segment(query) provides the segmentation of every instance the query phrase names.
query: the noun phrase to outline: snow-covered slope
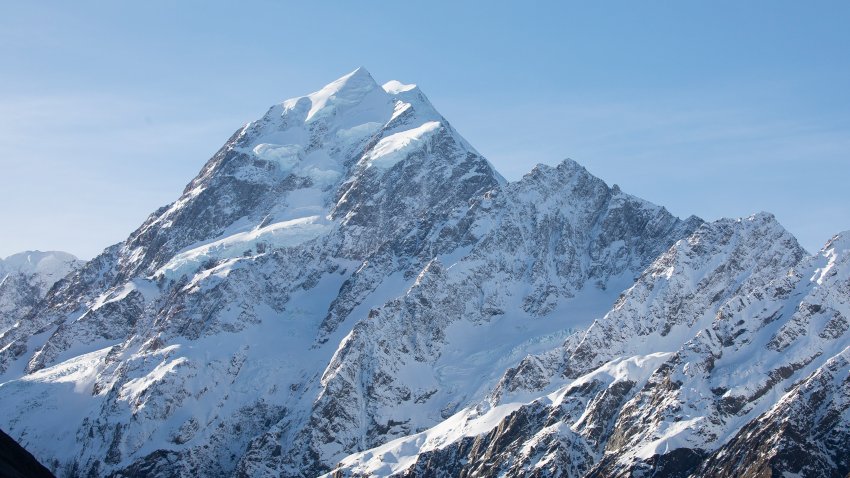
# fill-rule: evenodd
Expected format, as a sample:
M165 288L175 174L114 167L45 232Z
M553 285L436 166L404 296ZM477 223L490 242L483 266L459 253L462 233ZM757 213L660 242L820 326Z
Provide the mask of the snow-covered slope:
M465 410L438 427L343 459L334 476L497 476L760 476L789 473L805 476L845 476L850 469L846 454L850 431L846 405L850 371L848 359L850 300L850 245L846 233L833 238L817 255L805 258L796 243L769 215L760 214L745 220L708 223L660 257L620 299L612 311L554 351L525 359L520 366L508 371L491 399ZM710 286L720 274L733 273L723 294ZM698 288L690 289L676 279L683 271ZM761 250L744 246L759 238L770 239ZM554 391L524 403L522 399L548 387ZM725 247L704 247L709 236ZM599 341L599 330L607 330L608 342ZM588 341L596 341L593 348L581 350Z
M27 315L37 302L44 298L50 288L58 281L82 266L83 262L70 254L58 251L27 251L12 255L0 261L0 336Z
M426 265L402 295L361 314L322 373L318 395L311 405L308 425L298 434L286 435L292 424L284 420L251 448L239 467L244 476L254 476L272 463L289 472L309 470L311 475L333 465L341 451L366 448L432 426L480 397L496 383L502 371L529 352L554 346L571 330L582 327L608 310L624 284L630 283L652 258L699 223L696 219L682 223L663 209L612 189L570 160L554 168L539 166L519 182L487 193L454 213L431 239L439 253ZM327 457L318 468L311 460L313 456ZM278 451L281 442L289 445Z
M496 401L528 397L558 381L558 377L573 378L590 371L614 358L662 351L672 352L698 331L712 323L719 308L734 295L759 287L783 275L805 255L792 235L782 228L771 214L761 213L748 218L735 220L723 219L702 225L688 238L680 241L657 258L619 298L611 311L588 327L586 331L571 336L561 348L524 359L517 367L508 371L493 396Z
M492 475L622 474L650 467L722 470L729 466L715 451L733 443L741 428L760 416L780 416L795 408L779 400L787 392L809 397L828 381L830 397L845 393L836 381L810 377L840 377L846 326L846 243L839 237L818 255L807 259L795 240L769 214L707 223L694 217L682 221L661 208L609 186L573 161L537 167L519 181L509 184L445 120L416 86L392 81L380 86L362 67L312 94L284 101L233 134L173 203L154 212L136 231L51 288L18 325L0 337L0 425L59 476L316 476L333 470L340 475ZM840 417L829 443L841 443L847 428ZM822 420L821 413L799 413L801 420Z

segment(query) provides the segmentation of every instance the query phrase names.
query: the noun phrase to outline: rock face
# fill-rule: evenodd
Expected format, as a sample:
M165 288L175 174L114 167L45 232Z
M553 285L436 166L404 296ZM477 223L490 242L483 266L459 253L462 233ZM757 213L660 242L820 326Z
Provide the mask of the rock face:
M789 472L807 476L824 476L845 477L850 471L848 423L850 406L850 382L847 378L849 349L845 348L841 353L828 361L800 383L795 385L788 394L768 411L746 425L728 442L706 459L697 472L701 476L728 476L735 473L739 476L757 476L776 475Z
M706 223L696 217L680 220L662 208L612 188L569 159L555 167L540 165L516 183L508 183L441 116L417 87L392 81L380 87L362 67L310 95L285 101L236 132L173 203L153 213L138 229L41 295L0 339L0 424L59 476L398 476L600 476L724 474L746 462L754 475L786 472L812 476L846 474L847 414L848 244L840 235L810 258L770 214ZM818 448L818 460L800 463L801 451ZM771 453L754 452L769 437Z

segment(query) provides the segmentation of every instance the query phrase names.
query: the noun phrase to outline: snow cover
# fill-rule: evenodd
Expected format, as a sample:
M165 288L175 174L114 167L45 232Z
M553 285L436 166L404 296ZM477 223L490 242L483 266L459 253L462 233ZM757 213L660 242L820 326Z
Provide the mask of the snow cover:
M277 163L280 170L285 173L291 171L298 162L303 149L300 145L281 145L262 143L252 149L253 153L259 158L263 160Z
M388 169L407 157L411 152L421 148L421 143L426 142L429 137L440 127L440 123L436 121L429 121L419 127L390 135L381 139L373 149L363 156L363 161L368 167L373 166Z
M423 432L400 438L364 452L353 454L340 461L339 466L348 472L365 476L388 476L402 472L412 466L420 454L442 448L465 437L475 437L489 432L499 425L506 417L526 404L519 402L504 403L484 410L479 407L466 408L443 421L438 425ZM648 355L617 359L549 394L535 400L551 407L558 407L570 392L593 380L599 380L609 384L626 381L641 383L646 381L651 373L660 365L672 356L672 353L655 353ZM586 416L582 415L575 422L580 423Z
M387 92L394 95L412 90L417 86L414 84L404 84L396 80L391 80L383 85L382 88Z
M489 431L503 419L522 405L518 403L499 405L483 414L473 409L466 409L451 416L433 428L423 432L395 440L365 452L352 455L341 461L340 465L355 473L378 476L389 476L409 468L415 461L418 454L440 448L442 446L468 436L476 436Z
M318 114L327 115L336 109L359 104L365 96L374 91L374 81L366 70L361 67L333 82L316 92L307 96L311 102L311 107L305 118L308 122Z
M197 269L199 265L210 260L218 262L239 257L256 250L259 244L270 247L294 247L320 236L330 229L329 220L319 216L309 216L271 224L248 231L237 233L216 241L188 250L177 255L155 273L152 278L165 277L169 279L177 279L184 275Z

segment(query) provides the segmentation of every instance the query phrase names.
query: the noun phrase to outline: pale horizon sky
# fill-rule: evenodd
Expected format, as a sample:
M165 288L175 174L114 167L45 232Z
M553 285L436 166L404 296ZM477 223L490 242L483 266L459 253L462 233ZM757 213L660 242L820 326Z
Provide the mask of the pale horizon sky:
M362 64L380 84L393 79L419 85L443 116L509 180L517 180L537 163L556 164L569 156L611 185L658 204L683 218L694 214L707 220L770 211L812 253L834 234L850 228L850 3L769 1L735 2L611 2L603 6L572 2L543 2L526 5L504 2L433 2L411 5L364 2L358 4L200 1L134 3L112 2L14 2L0 7L0 258L25 250L64 250L88 259L123 239L157 208L171 202L236 128L261 116L271 104L312 92Z

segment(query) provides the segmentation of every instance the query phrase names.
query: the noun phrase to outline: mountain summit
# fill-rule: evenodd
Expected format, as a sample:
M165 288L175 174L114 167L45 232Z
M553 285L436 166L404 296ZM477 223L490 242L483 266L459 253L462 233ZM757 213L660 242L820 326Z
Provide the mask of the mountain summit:
M810 258L769 213L708 223L694 216L681 221L663 208L611 187L574 161L539 166L510 184L434 108L417 86L391 81L381 86L361 67L313 93L275 104L259 119L238 129L174 201L151 214L137 230L54 285L0 337L0 426L59 476L375 476L536 476L723 475L740 457L761 472L843 477L850 469L846 458L850 421L847 415L848 327L847 241L839 238ZM754 453L756 436L771 437L777 447L770 453ZM814 448L818 459L803 463L797 450Z

